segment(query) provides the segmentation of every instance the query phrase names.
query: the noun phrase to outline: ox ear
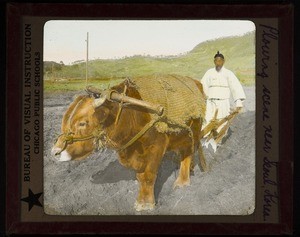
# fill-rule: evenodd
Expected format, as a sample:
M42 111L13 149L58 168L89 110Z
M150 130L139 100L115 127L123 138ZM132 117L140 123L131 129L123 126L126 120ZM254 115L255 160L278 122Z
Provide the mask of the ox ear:
M93 106L94 108L98 108L100 106L106 101L107 97L107 95L103 94L105 95L101 95L101 93L98 98L95 98L93 102Z

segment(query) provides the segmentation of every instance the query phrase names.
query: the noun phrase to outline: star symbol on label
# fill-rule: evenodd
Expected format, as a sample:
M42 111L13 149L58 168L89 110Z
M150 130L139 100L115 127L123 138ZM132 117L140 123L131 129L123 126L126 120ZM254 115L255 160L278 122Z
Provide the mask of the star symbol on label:
M28 190L28 197L23 198L20 200L28 203L28 211L30 211L34 205L42 207L42 205L39 200L39 199L42 194L42 192L40 193L34 194L30 188Z

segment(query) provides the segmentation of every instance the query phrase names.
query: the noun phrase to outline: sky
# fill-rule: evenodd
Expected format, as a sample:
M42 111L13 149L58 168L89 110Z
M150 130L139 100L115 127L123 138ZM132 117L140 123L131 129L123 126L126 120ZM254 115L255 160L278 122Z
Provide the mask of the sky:
M54 20L46 22L44 29L44 61L49 61L62 62L65 64L70 64L77 60L86 60L87 31L89 35L89 45L88 56L89 60L98 59L110 59L121 58L127 56L139 55L164 56L181 54L189 51L202 42L223 37L242 35L248 32L255 30L255 25L251 21L241 20L96 20L92 21L74 20Z

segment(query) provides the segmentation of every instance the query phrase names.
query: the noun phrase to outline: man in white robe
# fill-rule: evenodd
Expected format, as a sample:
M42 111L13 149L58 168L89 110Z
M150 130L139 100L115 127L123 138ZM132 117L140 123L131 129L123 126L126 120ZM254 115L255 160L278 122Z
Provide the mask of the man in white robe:
M215 67L208 70L205 74L201 80L203 87L204 92L207 98L206 103L206 114L204 124L204 128L214 116L216 109L218 109L217 119L222 119L230 114L230 96L232 95L236 108L239 107L239 108L243 107L243 102L246 98L243 88L239 80L234 73L223 66L225 61L224 56L218 52L214 57L214 61ZM213 144L213 138L209 142L213 147L215 151L217 144ZM222 126L217 130L220 131L223 126ZM204 145L208 146L208 142Z

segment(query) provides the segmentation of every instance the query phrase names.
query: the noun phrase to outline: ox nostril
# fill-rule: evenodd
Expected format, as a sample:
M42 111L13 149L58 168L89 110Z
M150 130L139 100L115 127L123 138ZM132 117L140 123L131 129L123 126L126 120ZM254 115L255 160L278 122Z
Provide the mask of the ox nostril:
M70 154L65 150L64 150L61 148L57 147L53 147L51 151L52 156L56 156L54 157L55 159L53 160L60 161L68 161L72 160L72 158Z
M53 147L51 151L51 155L55 156L59 155L62 149L57 147Z

